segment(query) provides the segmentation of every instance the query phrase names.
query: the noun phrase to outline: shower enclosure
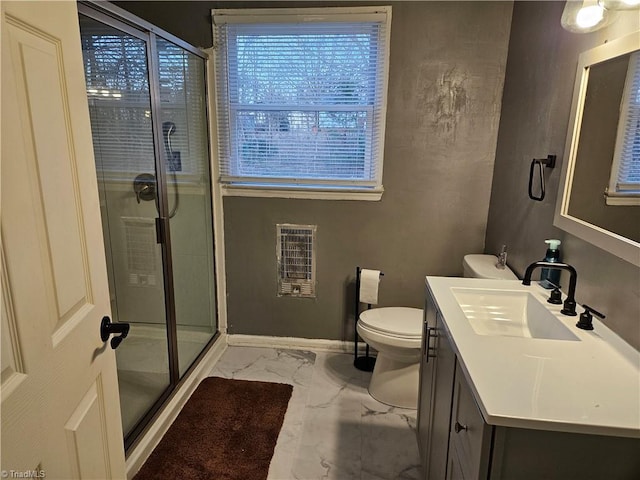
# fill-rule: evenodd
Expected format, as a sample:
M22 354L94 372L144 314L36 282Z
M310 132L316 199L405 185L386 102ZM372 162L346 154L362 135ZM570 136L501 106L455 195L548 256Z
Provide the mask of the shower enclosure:
M126 449L131 445L201 353L211 344L217 332L217 320L211 182L207 128L204 54L195 48L111 6L107 9L80 4L79 19L106 253L113 320L131 324L130 333L116 350L122 417Z

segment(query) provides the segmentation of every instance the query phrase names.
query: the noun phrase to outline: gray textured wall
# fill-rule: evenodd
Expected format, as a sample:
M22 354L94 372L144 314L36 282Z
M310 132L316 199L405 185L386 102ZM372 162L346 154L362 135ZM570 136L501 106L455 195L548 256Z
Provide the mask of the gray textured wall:
M521 276L528 264L543 257L545 252L544 239L557 237L563 240L562 251L564 260L575 266L578 272L577 301L591 306L607 314L607 324L636 348L640 346L640 269L553 226L553 218L571 105L573 86L579 53L620 36L638 26L638 13L624 13L612 27L590 34L571 34L561 29L560 20L564 4L560 2L518 2L514 5L511 35L486 239L486 251L495 251L505 242L509 247L509 265ZM557 153L560 165L549 173L546 198L542 203L529 200L526 192L530 159L544 157L549 153Z
M424 275L455 275L461 273L461 260L465 253L482 251L487 214L511 10L510 3L438 3L409 2L393 5L393 15L384 174L385 193L381 202L227 198L224 203L228 285L229 333L239 333L336 339L349 338L352 330L352 284L356 265L384 270L385 276L381 285L381 304L422 307ZM276 298L275 223L317 224L317 299Z
M512 6L511 2L374 2L393 5L390 70L384 172L385 193L381 202L268 199L226 197L224 203L226 246L229 333L236 333L335 339L350 338L353 327L352 309L355 265L384 270L380 304L422 307L424 275L460 275L463 254L483 251ZM317 224L317 299L277 298L276 294L275 223ZM231 2L124 2L119 5L196 45L211 45L210 7L230 6ZM233 2L231 6L250 6L247 2ZM259 2L261 7L278 5L271 2Z

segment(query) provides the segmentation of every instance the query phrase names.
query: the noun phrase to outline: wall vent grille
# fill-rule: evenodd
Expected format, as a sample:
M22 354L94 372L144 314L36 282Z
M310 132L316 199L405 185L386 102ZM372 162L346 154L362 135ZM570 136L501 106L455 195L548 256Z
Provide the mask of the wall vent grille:
M317 226L305 225L277 224L277 244L276 249L278 277L278 295L283 296L316 297L315 235Z

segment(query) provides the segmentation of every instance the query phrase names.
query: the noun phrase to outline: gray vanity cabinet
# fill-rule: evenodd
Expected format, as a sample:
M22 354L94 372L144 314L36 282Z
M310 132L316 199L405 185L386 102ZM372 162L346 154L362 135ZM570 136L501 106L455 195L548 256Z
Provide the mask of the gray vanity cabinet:
M467 479L486 478L488 467L489 451L492 429L484 420L476 404L474 397L458 364L456 364L451 412L449 447L450 464L454 470L447 471L446 479Z
M487 424L479 408L460 361L456 356L447 328L427 289L424 313L424 324L418 410L418 440L424 480L431 480L588 480L636 480L640 479L640 443L638 439L500 426Z
M427 479L444 479L446 474L452 398L456 357L440 314L436 309L435 303L427 291L424 313L422 356L420 371L420 387L418 417L418 438L421 461Z

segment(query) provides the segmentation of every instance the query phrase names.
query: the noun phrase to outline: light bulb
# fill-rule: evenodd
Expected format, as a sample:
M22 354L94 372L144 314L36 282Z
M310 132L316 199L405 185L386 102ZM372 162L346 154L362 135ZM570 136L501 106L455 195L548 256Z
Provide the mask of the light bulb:
M603 20L604 16L604 10L601 6L597 5L593 5L589 6L583 7L578 11L576 18L576 22L578 26L584 29L590 28L595 26Z
M602 28L613 22L617 16L617 12L608 9L606 3L613 1L621 2L623 0L594 0L574 1L570 0L566 2L564 10L562 14L561 23L564 29L574 33L588 33ZM629 1L635 1L640 2L640 0L626 0Z

